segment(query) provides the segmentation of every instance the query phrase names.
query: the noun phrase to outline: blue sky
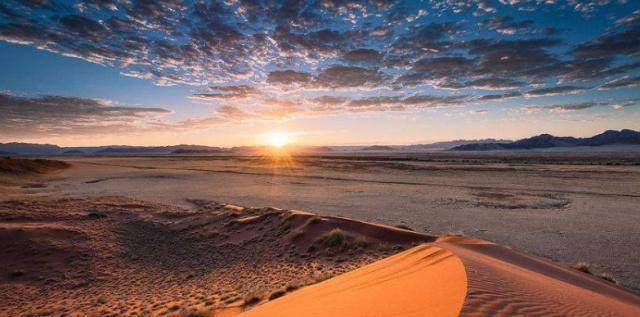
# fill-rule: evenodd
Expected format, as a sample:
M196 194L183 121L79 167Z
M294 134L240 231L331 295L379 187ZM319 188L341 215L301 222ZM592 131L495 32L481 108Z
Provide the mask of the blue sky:
M592 135L607 129L640 128L640 3L636 1L513 0L487 1L259 1L137 1L101 0L83 1L32 0L0 2L0 141L50 142L65 145L193 143L224 146L261 144L268 133L285 133L299 144L398 144L491 137L515 139L541 133L582 136Z

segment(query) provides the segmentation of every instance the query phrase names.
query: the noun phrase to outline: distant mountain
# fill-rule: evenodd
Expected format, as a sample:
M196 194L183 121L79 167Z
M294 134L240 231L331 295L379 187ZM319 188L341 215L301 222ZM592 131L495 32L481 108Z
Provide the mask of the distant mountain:
M82 155L86 154L86 153L80 150L67 150L62 153L64 155Z
M14 142L10 143L0 143L0 151L8 153L12 153L15 155L46 155L57 154L62 152L62 148L56 145L47 144L43 144L21 143Z
M96 152L93 154L107 155L116 154L114 155L131 154L177 154L182 154L189 152L196 153L203 153L208 151L209 153L216 152L222 152L223 148L195 145L177 145L175 146L144 147L125 146L107 147Z
M543 134L529 138L522 139L511 143L497 143L493 142L489 143L469 144L454 147L450 150L459 151L476 151L499 150L517 150L538 149L560 147L593 146L614 145L640 145L640 132L624 129L620 131L609 130L595 136L587 138L563 137L558 137L548 134Z
M495 143L501 144L505 143L509 143L513 142L512 140L496 139L481 139L477 140L456 140L450 141L438 142L427 144L418 144L406 146L403 147L403 150L416 151L420 151L427 150L431 151L438 150L447 150L458 146L470 144Z
M206 154L217 153L228 152L225 150L217 148L205 149L194 149L180 148L175 150L174 150L170 153L173 154Z
M55 145L45 144L19 143L0 143L0 153L6 153L1 155L71 155L75 154L100 155L116 155L139 154L171 154L177 151L196 151L212 153L226 151L222 148L197 145L191 145L157 146L148 147L142 146L124 146L120 145L91 147L60 147Z
M362 151L391 151L395 150L394 147L389 146L373 145L374 146L369 146L361 148Z

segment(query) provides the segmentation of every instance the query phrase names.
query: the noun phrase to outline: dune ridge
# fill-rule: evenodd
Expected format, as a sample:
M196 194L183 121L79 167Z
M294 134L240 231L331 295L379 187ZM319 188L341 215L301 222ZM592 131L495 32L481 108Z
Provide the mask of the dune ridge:
M464 268L461 261L449 251L432 245L424 244L401 253L323 282L303 289L277 300L264 304L239 316L246 317L279 316L398 316L457 316L464 300L466 289L466 280Z

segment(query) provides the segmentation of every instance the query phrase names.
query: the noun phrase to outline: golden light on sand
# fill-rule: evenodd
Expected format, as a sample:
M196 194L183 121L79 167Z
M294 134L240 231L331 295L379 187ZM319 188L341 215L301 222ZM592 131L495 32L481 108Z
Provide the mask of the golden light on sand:
M276 148L281 148L291 143L292 139L290 135L286 133L278 132L274 132L266 135L266 144Z

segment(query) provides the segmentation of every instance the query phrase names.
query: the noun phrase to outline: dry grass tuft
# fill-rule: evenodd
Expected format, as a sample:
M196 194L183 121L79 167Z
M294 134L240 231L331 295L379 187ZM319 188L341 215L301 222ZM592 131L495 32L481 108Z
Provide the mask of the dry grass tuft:
M398 224L400 225L396 225L395 227L401 229L411 231L415 231L414 229L408 226L403 224Z
M325 236L324 241L325 244L330 247L336 247L341 246L345 243L346 239L346 234L341 230L337 228L332 230Z
M304 226L308 226L319 223L322 221L322 218L318 216L312 216L305 222Z
M591 268L590 264L583 262L579 262L575 264L571 267L581 272L588 274L594 274L591 272Z
M611 274L604 272L597 274L598 277L604 280L612 283L617 285L618 283L618 282Z
M252 306L259 303L262 299L262 296L258 294L254 293L249 293L251 294L247 294L244 298L244 302L243 305L246 306Z
M268 298L269 300L273 300L283 296L287 293L286 292L285 290L276 290L270 294Z

